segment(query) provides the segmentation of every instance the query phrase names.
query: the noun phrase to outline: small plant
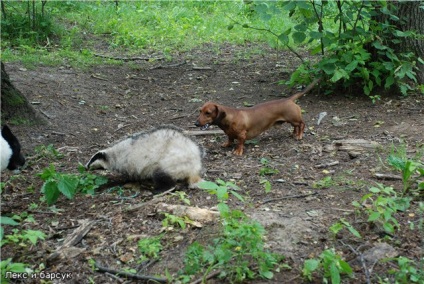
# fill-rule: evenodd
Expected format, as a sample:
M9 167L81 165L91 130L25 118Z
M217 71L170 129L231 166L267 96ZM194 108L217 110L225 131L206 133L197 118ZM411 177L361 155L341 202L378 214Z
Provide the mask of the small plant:
M181 217L171 214L167 213L163 213L165 217L162 222L162 226L165 227L165 228L170 226L170 225L174 226L173 225L177 224L183 229L185 229L187 223L191 223L193 221L186 217Z
M322 179L314 183L313 184L313 188L318 188L322 189L329 188L335 184L331 176L327 176Z
M192 204L191 203L189 199L188 198L186 193L182 191L178 191L174 193L171 193L171 195L177 196L181 201L188 205Z
M224 278L230 283L237 282L241 282L250 279L254 279L258 277L268 279L273 277L273 270L284 257L271 253L265 250L263 241L264 229L258 222L248 219L241 211L235 210L224 215L223 220L223 231L221 236L213 240L213 244L205 247L196 242L191 245L188 249L184 261L184 269L180 272L181 276L180 279L184 282L188 282L190 279L189 275L194 275L201 272L205 278L212 270L217 270L221 271L219 277Z
M27 264L23 263L14 263L12 262L12 258L8 258L10 259L2 260L0 263L1 279L0 283L9 283L9 279L7 278L6 277L6 272L9 273L9 272L14 273L20 273L29 272L30 270Z
M260 161L263 166L260 170L259 173L260 176L273 175L279 173L279 170L275 169L270 166L270 163L268 159L264 158L263 157Z
M365 205L365 210L368 215L368 222L377 222L381 224L386 232L390 233L394 233L396 227L398 230L400 226L394 215L398 212L407 210L410 206L412 198L408 197L398 198L395 190L391 187L387 187L382 184L377 184L377 187L373 187L369 189L370 193L363 196L360 202ZM356 201L352 203L355 207L363 209L363 206Z
M141 252L140 261L143 261L147 259L155 259L159 258L159 252L162 250L161 239L162 236L159 236L155 237L145 238L138 241L138 247L140 254Z
M395 283L424 283L424 272L422 269L422 265L417 265L414 261L409 259L405 257L400 256L400 257L393 259L388 259L387 261L393 260L397 260L398 268L391 268L388 273L394 275Z
M1 240L0 247L1 247L6 244L10 244L11 243L16 244L22 247L26 247L28 244L35 245L40 239L43 240L45 239L46 235L42 232L38 230L24 230L14 229L12 230L13 234L4 236L5 237Z
M405 158L407 156L402 156L396 155L392 153L388 158L388 163L392 166L397 170L401 171L402 176L403 188L403 194L407 194L412 188L412 185L416 183L419 179L424 177L424 165L420 162ZM419 191L424 189L424 182L420 182L418 186Z
M48 159L51 160L61 159L65 156L64 155L55 149L53 144L49 144L48 146L42 145L36 147L35 150L36 155L35 160L37 160L43 157Z
M323 251L320 255L318 259L309 259L305 261L304 266L302 272L303 276L307 278L311 282L313 278L313 272L317 271L321 271L323 278L323 283L328 283L330 279L332 284L336 284L341 283L341 275L345 274L351 277L353 273L352 269L348 263L341 259L340 255L337 254L334 249L328 249Z
M238 186L231 182L226 182L220 179L215 182L205 181L198 183L199 188L206 190L209 193L217 196L218 201L220 202L217 206L222 215L225 212L229 212L230 210L228 206L224 203L229 197L229 192L233 195L238 199L244 203L244 198L236 191L240 190Z
M47 168L39 175L44 182L44 183L40 191L45 194L46 200L48 205L54 204L57 200L61 193L69 199L73 199L77 192L81 192L89 194L94 194L95 189L99 188L103 184L107 183L107 178L91 174L85 171L84 167L81 164L79 167L80 174L79 176L72 174L64 174L56 172L55 168L52 163L49 168Z
M345 228L356 237L358 238L362 238L362 237L358 231L348 222L343 218L342 218L337 222L335 223L329 228L331 233L333 233L334 237L343 229Z
M262 158L260 161L263 166L259 171L259 175L263 178L260 179L260 185L261 183L264 187L266 193L269 193L271 190L271 184L270 182L265 176L279 173L279 170L272 168L269 165L269 160L265 159L267 158Z

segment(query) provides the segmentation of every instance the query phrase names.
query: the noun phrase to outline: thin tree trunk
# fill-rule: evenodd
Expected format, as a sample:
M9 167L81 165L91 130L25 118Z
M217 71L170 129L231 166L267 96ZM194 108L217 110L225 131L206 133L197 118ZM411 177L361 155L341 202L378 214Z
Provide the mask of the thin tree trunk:
M398 8L397 16L401 19L397 24L398 28L403 31L414 31L418 34L421 34L421 39L409 37L404 38L404 40L399 46L398 52L410 51L414 53L418 57L424 60L424 41L422 37L424 34L424 9L419 7L423 5L422 1L397 1L396 4ZM418 62L417 63L419 70L417 73L417 79L419 84L424 84L424 65Z

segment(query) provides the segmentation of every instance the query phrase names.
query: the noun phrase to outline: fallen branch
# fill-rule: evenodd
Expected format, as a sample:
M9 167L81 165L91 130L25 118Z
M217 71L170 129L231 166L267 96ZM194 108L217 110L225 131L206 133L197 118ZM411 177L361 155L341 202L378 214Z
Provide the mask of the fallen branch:
M214 135L225 134L222 130L218 129L220 130L208 130L206 131L202 130L198 130L184 131L185 134L192 136L210 135Z
M357 256L358 256L363 269L366 277L366 283L369 284L371 283L370 277L370 273L366 265L363 254L354 249L351 245L347 244L346 244L342 241L340 241L342 244L350 248L351 251Z
M47 258L47 262L50 262L58 258L62 259L75 257L85 250L84 249L73 247L77 244L83 239L85 235L89 232L96 221L91 220L82 220L81 225L68 236L60 247L59 247L51 254Z
M203 283L204 280L207 280L212 278L215 277L221 273L221 271L219 270L214 272L213 272L209 274L205 277L202 277L190 283L191 284L196 284Z
M179 67L187 63L186 62L186 61L183 62L175 64L165 65L166 66L160 65L156 66L149 69L150 70L158 69L171 68Z
M339 163L339 161L334 161L330 162L321 164L315 165L316 168L322 168L338 165Z
M386 174L379 173L375 173L375 175L374 175L377 179L388 180L402 180L402 177L398 175Z
M195 70L203 71L204 70L212 70L212 68L210 67L205 67L193 66L192 69Z
M189 206L163 203L159 203L156 208L156 212L165 212L181 217L187 216L191 220L202 222L209 222L214 220L221 215L219 212L210 210L208 209Z
M124 57L117 57L109 56L98 54L94 54L94 56L103 58L115 60L130 61L134 61L141 60L145 61L156 60L162 60L166 58L164 57L130 57L132 58Z
M176 189L176 187L174 187L160 194L154 196L151 200L144 202L143 203L128 207L126 210L128 212L134 211L148 205L160 202L163 200L165 195L169 193L170 193Z
M167 279L163 278L159 278L152 276L136 274L120 271L101 266L96 261L95 265L98 271L101 272L110 273L114 275L121 276L134 279L141 280L150 280L162 283L167 283Z

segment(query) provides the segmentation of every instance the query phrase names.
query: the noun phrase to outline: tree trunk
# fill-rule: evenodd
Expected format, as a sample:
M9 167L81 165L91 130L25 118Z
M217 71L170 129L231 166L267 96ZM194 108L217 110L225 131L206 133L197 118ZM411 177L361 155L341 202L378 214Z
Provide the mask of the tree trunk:
M423 5L421 1L397 1L396 6L398 7L398 11L397 16L401 19L397 24L398 28L403 31L414 31L422 36L424 33L424 9L419 7ZM416 38L406 37L402 43L398 47L397 51L402 52L409 51L414 53L418 57L424 60L424 41L421 37L420 39ZM419 69L417 72L417 80L419 84L424 84L424 65L418 62L417 61L417 66Z
M1 117L2 121L7 120L13 123L18 124L31 124L29 125L45 123L46 122L34 109L29 103L25 96L17 89L14 86L11 82L7 73L4 66L3 62L1 62Z

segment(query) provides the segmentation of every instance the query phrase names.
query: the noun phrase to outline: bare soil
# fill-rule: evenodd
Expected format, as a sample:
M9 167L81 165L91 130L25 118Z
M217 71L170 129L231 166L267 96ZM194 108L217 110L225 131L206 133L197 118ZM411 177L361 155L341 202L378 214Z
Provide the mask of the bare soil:
M30 71L19 64L6 64L6 69L16 87L22 91L49 123L41 126L11 125L12 130L19 138L28 162L19 175L3 171L1 180L7 182L1 199L1 215L28 213L34 215L35 223L28 223L24 228L43 231L49 236L36 246L20 248L8 245L2 248L2 260L12 256L15 262L30 263L36 270L44 262L46 272L72 272L72 279L65 283L124 283L124 279L93 271L87 259L95 259L104 266L119 270L139 268L137 243L139 239L163 233L161 214L155 212L155 203L133 211L126 211L128 207L152 199L151 183L128 184L121 177L108 173L109 183L93 196L79 194L73 201L61 196L55 206L57 211L50 210L45 202L40 201L42 180L36 175L53 162L58 172L77 173L78 163L85 164L96 151L127 135L164 124L172 124L187 130L197 130L194 125L200 105L210 100L234 107L255 104L287 96L297 91L277 82L287 80L298 62L289 54L270 51L265 55L247 54L234 46L224 46L220 51L204 49L176 55L172 61L136 61L113 65L107 64L80 71L65 65L57 67L39 66ZM342 93L326 95L318 87L299 100L307 126L303 141L296 141L291 137L292 127L287 124L270 129L248 144L242 157L233 156L232 149L220 147L226 137L222 134L193 136L206 150L204 179L213 181L219 179L236 183L246 198L246 204L232 197L229 202L230 207L240 209L265 226L268 250L286 255L286 261L293 269L281 269L271 281L256 280L251 283L305 283L300 273L305 259L319 256L323 250L334 247L354 269L354 279L345 278L344 283L364 283L367 279L363 264L356 259L380 243L387 242L396 254L419 261L423 254L423 236L419 230L408 230L411 222L418 224L420 216L406 213L396 215L402 228L393 236L387 235L380 226L370 226L364 216L356 215L352 204L368 192L369 187L380 181L401 191L401 181L376 179L375 173L398 174L387 166L386 159L393 146L407 145L409 155L414 156L423 144L423 97L418 95L405 98L385 97L373 105L368 97L355 93ZM166 269L173 275L182 267L185 250L196 240L205 245L218 235L219 221L204 223L203 227L167 230L162 242L164 246L159 262L137 272L142 274L163 276ZM48 262L47 259L78 226L81 220L96 221L92 228L76 247L83 249L73 256ZM334 141L341 139L361 139L377 142L380 146L350 156L347 151L328 148ZM217 204L215 197L201 190L191 190L180 184L178 190L185 191L193 206L209 209ZM359 240L345 230L333 237L327 229L342 217L349 221L364 237ZM380 277L388 277L387 270L395 264L366 263L372 284ZM61 160L35 151L37 146L50 144L65 156ZM269 161L268 167L280 171L261 178L262 157ZM164 200L170 204L184 204L177 196L170 195ZM271 182L271 191L267 194L261 181L265 178ZM333 182L327 187L315 186L330 176ZM117 185L124 186L123 196L109 189ZM317 126L317 120L321 112L328 113ZM413 202L410 211L414 213L418 202ZM334 161L334 166L316 167ZM209 283L227 283L215 278ZM315 281L320 284L322 278L317 275Z

